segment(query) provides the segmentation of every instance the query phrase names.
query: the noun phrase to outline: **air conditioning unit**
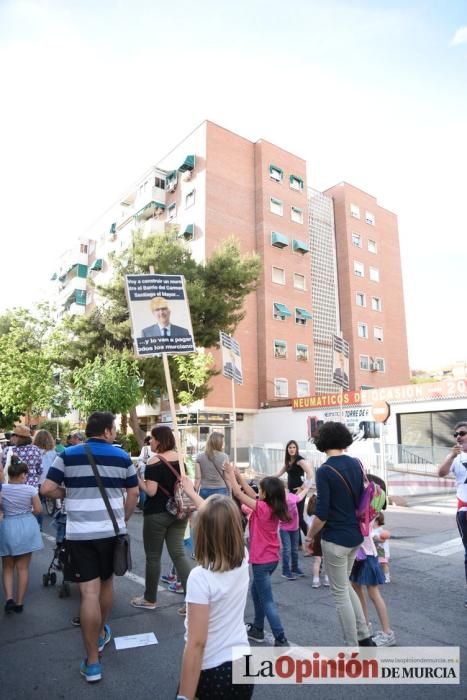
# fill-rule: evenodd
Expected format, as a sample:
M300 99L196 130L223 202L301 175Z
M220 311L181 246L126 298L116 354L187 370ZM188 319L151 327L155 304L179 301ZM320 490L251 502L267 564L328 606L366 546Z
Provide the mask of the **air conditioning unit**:
M192 171L188 170L187 170L182 173L182 179L183 181L187 181L191 180L192 176Z
M176 188L177 184L177 181L176 180L171 182L170 183L167 188L167 191L170 192L174 192Z

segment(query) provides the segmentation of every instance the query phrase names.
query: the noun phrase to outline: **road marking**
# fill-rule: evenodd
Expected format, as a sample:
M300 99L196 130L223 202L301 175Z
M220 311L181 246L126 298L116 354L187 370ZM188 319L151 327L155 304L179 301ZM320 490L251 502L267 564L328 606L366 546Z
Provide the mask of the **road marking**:
M462 542L460 538L456 538L434 546L422 549L415 550L420 553L429 554L444 557L463 551L463 546Z

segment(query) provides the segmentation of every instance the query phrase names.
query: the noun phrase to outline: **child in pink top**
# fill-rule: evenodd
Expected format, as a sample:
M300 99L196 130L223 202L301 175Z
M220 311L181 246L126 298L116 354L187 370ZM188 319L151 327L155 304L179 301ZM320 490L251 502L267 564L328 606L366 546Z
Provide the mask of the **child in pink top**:
M308 490L307 486L295 494L290 492L287 495L287 499L288 511L291 518L291 522L286 522L280 521L279 530L282 548L282 577L288 580L296 580L297 577L305 576L304 572L299 568L298 559L298 553L300 536L299 531L299 514L297 504L302 501Z
M275 639L275 646L289 646L272 596L271 577L279 562L280 548L278 533L279 520L290 523L291 519L288 511L284 484L276 477L265 477L260 481L258 500L254 491L233 465L224 465L224 472L228 477L234 497L252 509L249 522L250 540L250 553L249 560L252 566L253 578L251 590L255 612L254 622L247 625L248 637L258 642L264 642L264 619L267 618Z

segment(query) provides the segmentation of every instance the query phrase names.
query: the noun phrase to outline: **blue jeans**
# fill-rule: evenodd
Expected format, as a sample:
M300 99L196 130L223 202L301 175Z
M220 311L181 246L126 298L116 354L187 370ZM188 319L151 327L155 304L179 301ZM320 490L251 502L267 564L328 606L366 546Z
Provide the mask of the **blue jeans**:
M298 557L298 550L300 533L299 529L290 531L280 529L279 531L282 548L282 573L287 576L290 576L292 572L299 572ZM290 559L293 566L290 569Z
M204 487L200 489L199 494L201 498L206 499L211 495L214 494L230 495L228 494L228 490L226 487L212 488L211 488Z
M251 593L255 610L254 625L257 629L264 630L264 618L267 618L275 639L282 639L285 635L272 595L271 576L277 567L278 561L264 564L252 564L253 580L251 588Z

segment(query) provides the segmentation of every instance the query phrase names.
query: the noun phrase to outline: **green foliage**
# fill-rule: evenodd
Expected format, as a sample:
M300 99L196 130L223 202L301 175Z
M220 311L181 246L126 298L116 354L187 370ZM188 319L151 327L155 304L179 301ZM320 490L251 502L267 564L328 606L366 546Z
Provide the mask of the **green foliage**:
M139 232L134 233L132 245L126 250L112 257L114 275L108 284L95 287L103 302L86 317L67 317L51 336L52 356L57 363L72 370L91 364L109 348L118 352L133 352L129 314L125 291L125 274L148 273L151 266L160 274L180 274L185 276L195 341L198 347L208 348L219 344L219 330L232 333L244 315L243 304L246 296L256 288L260 266L257 255L241 255L237 243L232 239L220 246L205 264L195 262L187 245L177 239L173 231L146 237ZM208 394L208 379L214 373L210 365L206 364L207 358L192 353L188 356L169 357L169 361L172 383L176 400L184 404L203 398ZM137 361L139 374L142 380L141 398L151 405L155 403L155 398L166 392L163 364L161 358L147 358ZM73 383L81 376L73 374Z
M69 420L65 419L57 420L48 419L41 422L39 428L41 429L48 430L52 435L55 439L57 436L57 428L58 430L58 436L62 441L64 443L68 434L69 434L73 428L72 424Z
M57 397L57 390L54 380L54 372L47 346L47 332L50 327L50 318L45 307L38 308L38 316L24 309L14 309L3 316L0 325L0 375L2 379L0 386L0 406L3 414L20 414L30 416L50 409Z
M126 451L132 456L139 456L141 450L138 442L136 438L133 433L129 433L125 435L117 434L117 441L121 444L122 448Z
M85 416L89 416L93 411L110 411L114 413L126 413L137 404L141 396L139 385L140 379L138 364L127 350L120 352L107 348L103 356L98 355L92 361L87 360L82 367L77 367L72 374L73 385L72 392L72 402Z

